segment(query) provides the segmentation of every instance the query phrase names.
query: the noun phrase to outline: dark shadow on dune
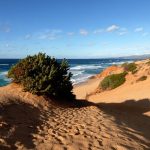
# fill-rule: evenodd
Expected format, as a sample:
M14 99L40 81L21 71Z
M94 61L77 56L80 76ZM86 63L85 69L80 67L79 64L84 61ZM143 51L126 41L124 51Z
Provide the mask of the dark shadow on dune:
M10 102L12 103L4 104L0 105L0 138L4 140L7 143L5 144L4 144L0 142L0 149L11 149L15 150L17 148L16 146L17 142L23 145L24 145L25 148L30 149L34 149L35 145L34 146L33 139L34 139L32 134L37 133L37 126L39 126L43 123L40 120L40 115L41 113L39 109L34 107L31 105L26 103L20 102Z
M91 106L96 106L96 104L88 101L87 100L79 99L81 100L77 99L79 100L74 100L73 102L68 105L69 106L73 108L79 108Z
M108 108L106 107L111 108L109 107L115 108L119 110L125 111L127 110L128 112L132 112L140 114L146 113L146 112L150 111L150 100L148 99L142 99L140 100L136 100L138 101L132 100L127 100L121 103L102 103L96 104L101 108Z
M73 100L69 100L71 101L64 99L65 100L61 99L57 99L50 97L51 98L45 97L44 97L49 103L50 105L55 107L70 108L79 108L91 106L93 105L93 106L97 105L95 103L87 101L87 100L80 99L76 100L75 99Z
M150 111L150 100L148 99L142 99L137 101L133 100L127 100L122 103L93 103L86 100L82 100L80 99L76 100L72 103L68 105L68 107L77 108L79 108L91 106L95 106L105 113L109 119L109 115L112 119L113 116L115 122L117 126L120 131L132 140L136 141L138 143L142 144L144 149L150 149L150 117L143 114L145 113L149 111ZM147 139L147 142L141 138L139 138L139 135Z
M150 148L150 117L143 114L145 113L149 111L150 111L150 100L148 99L143 99L141 100L136 101L134 100L126 100L125 102L117 104L115 103L111 103L107 104L105 103L101 103L97 104L97 107L102 110L107 114L114 117L116 123L121 130L125 134L126 134L132 139L137 141L137 142L145 144L146 146ZM132 133L135 133L142 136L147 139L148 143L145 143L144 140L140 139Z
M95 106L106 114L108 118L111 117L116 124L119 130L129 138L143 145L143 148L146 149L150 148L150 117L143 114L145 113L149 111L150 111L150 100L148 99L143 99L138 101L132 100L126 100L125 102L121 103L100 103L98 104L90 102L86 100L76 100L72 101L69 103L64 103L62 100L62 103L54 103L53 108L50 108L51 110L57 108L57 104L58 105L62 107L75 108L79 108L91 106ZM3 144L0 140L0 150L11 149L15 149L17 148L15 144L18 142L22 144L27 149L34 149L35 147L33 140L34 140L33 134L34 134L38 133L37 126L41 126L42 124L41 116L42 112L37 108L29 104L21 102L17 103L12 102L12 103L0 105L0 139L4 139L6 141L6 145L5 143ZM147 139L147 142L138 136L137 135L143 136L143 137ZM9 145L10 147L6 146ZM110 127L111 129L111 124Z
M134 100L126 100L125 102L121 103L101 103L97 104L89 102L85 100L77 101L77 107L80 106L80 107L91 106L95 106L105 113L107 115L111 117L113 116L116 124L122 133L127 135L131 139L137 141L137 143L141 143L144 144L143 147L145 149L150 149L150 117L143 114L145 113L149 111L150 111L150 100L148 99L143 99L141 100L136 101ZM137 136L135 135L140 135L147 139L148 142L146 142Z

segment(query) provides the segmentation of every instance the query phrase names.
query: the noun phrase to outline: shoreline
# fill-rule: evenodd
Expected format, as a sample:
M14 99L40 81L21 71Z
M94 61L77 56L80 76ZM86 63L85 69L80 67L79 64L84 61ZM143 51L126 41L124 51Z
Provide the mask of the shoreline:
M145 60L138 61L134 62L138 65L138 71L136 74L132 74L130 71L126 77L126 82L120 86L114 89L96 93L97 88L104 77L108 76L110 74L120 73L122 69L118 65L118 70L117 67L112 66L107 68L102 72L100 74L96 74L94 79L88 79L86 82L73 86L73 92L78 100L82 99L86 100L85 99L91 102L98 103L122 103L129 100L136 101L138 101L144 99L150 99L150 93L148 90L150 86L150 71L149 64L146 63L150 61L147 59ZM143 76L147 76L147 79L143 81L138 81L139 78Z
M96 79L96 76L97 74L94 75L86 79L85 81L81 82L78 83L73 85L73 88L75 88L79 86L82 86L88 83L94 81L92 80Z
M73 87L73 92L76 96L76 99L84 99L85 100L88 94L93 93L91 92L95 92L93 91L98 87L101 80L100 78L95 77L91 79L90 78L84 82L76 85L74 86Z

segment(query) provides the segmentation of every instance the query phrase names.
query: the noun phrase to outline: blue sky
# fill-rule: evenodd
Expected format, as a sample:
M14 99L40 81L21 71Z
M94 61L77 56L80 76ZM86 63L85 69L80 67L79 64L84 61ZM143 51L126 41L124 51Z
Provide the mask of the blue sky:
M150 1L148 0L0 0L0 58L21 58L31 54L31 55L40 52L44 52L57 58L94 58L109 57L146 54L150 54Z

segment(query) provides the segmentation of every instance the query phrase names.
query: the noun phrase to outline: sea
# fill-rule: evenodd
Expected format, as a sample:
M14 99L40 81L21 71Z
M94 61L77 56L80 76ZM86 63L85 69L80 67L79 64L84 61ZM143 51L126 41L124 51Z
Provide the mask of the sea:
M113 65L115 65L122 64L126 62L131 62L134 60L130 59L124 59L115 58L111 59L68 59L68 62L70 66L70 71L71 71L73 75L71 79L72 83L74 84L78 84L84 82L89 78L94 75L99 73L107 67ZM4 86L10 83L11 81L11 79L7 78L7 74L9 69L19 61L19 59L0 59L0 86Z

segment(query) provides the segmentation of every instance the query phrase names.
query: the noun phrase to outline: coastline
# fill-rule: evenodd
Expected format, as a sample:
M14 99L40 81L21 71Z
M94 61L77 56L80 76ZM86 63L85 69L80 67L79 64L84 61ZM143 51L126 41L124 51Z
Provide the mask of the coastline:
M73 85L73 89L74 88L81 86L86 85L96 79L96 77L94 77L98 74L94 75L86 80L84 81Z
M150 71L149 67L147 63L149 61L148 59L146 60L137 61L135 62L139 67L139 71L135 75L131 73L129 73L126 77L126 82L122 85L116 88L111 90L107 90L99 93L96 93L96 90L103 78L109 74L107 73L117 73L121 71L123 69L118 66L115 69L115 67L111 66L107 68L102 72L101 73L94 76L96 78L92 79L88 79L86 82L73 86L73 91L76 96L77 99L86 99L87 101L87 94L88 96L88 101L96 103L121 103L130 100L137 101L143 99L150 99L150 94L149 90L150 84L150 80L149 75L150 77ZM144 81L137 82L138 78L139 78L144 75L148 76L146 77L148 78Z
M81 85L80 84L84 83L95 75L98 74L106 68L111 65L115 65L126 62L130 62L132 60L126 60L117 58L115 59L109 59L105 58L107 59L75 59L77 60L71 59L69 60L70 68L70 72L72 73L72 77L71 79L72 83L76 85L77 84ZM6 75L8 71L11 67L12 66L18 62L18 60L16 59L9 59L1 60L0 58L0 74L1 86L9 84L9 80L8 79L5 75Z
M92 78L90 78L84 82L82 83L76 84L78 85L73 86L73 92L76 96L76 99L86 99L86 96L91 93L95 91L94 90L98 87L101 80L102 79L100 79L95 76L93 77L95 78L90 79Z

